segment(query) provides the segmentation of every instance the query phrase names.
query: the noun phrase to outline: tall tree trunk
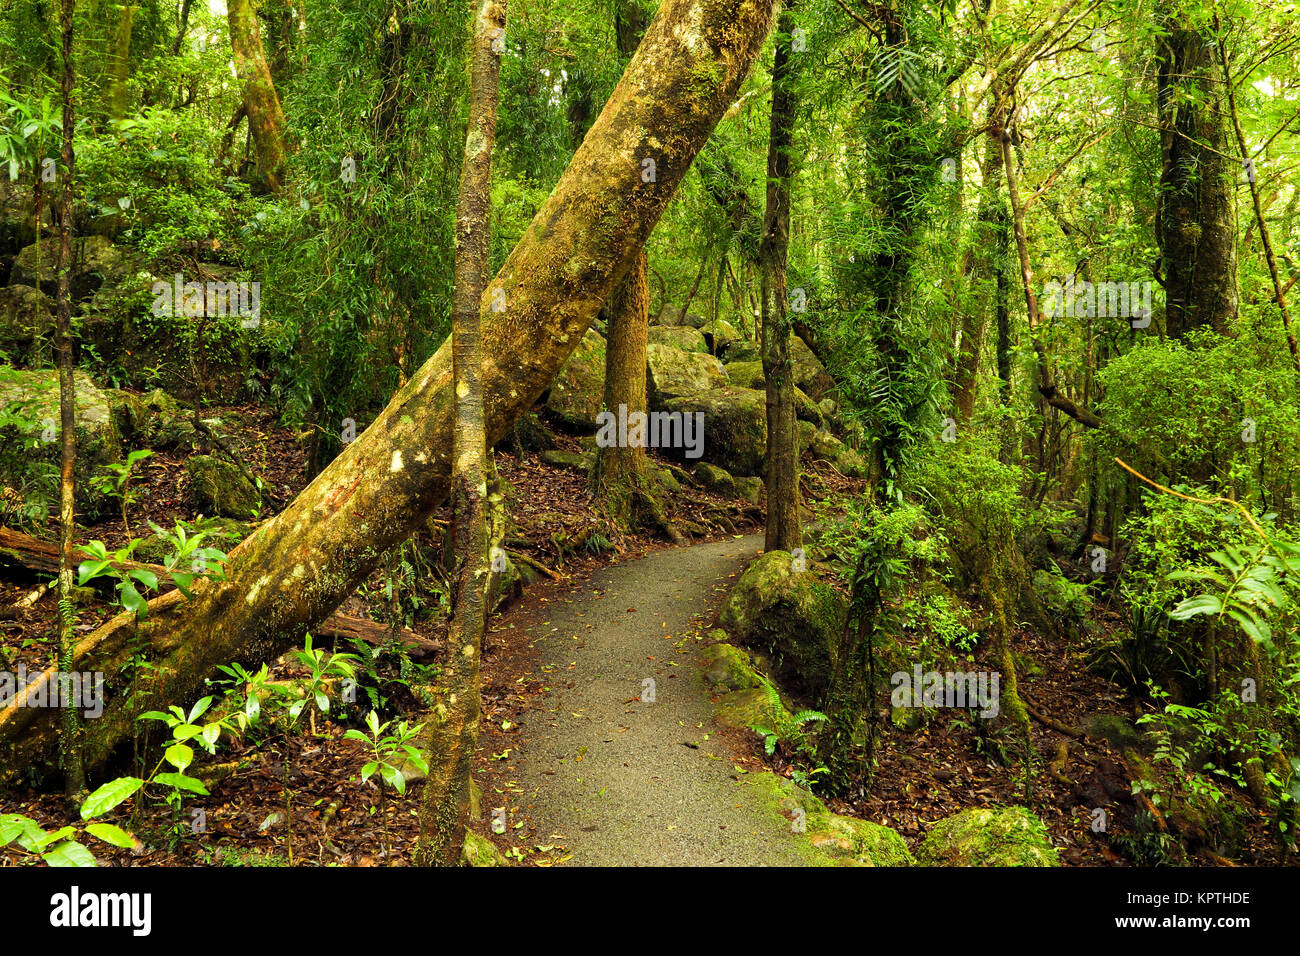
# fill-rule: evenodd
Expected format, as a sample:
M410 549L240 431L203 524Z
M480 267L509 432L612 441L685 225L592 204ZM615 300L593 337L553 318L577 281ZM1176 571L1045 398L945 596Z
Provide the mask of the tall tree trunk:
M603 309L607 332L603 408L616 416L630 416L647 411L647 350L649 294L647 276L647 256L643 249ZM615 524L628 529L639 523L654 527L663 526L664 519L647 485L648 461L644 444L617 441L599 448L592 476L592 490L598 504Z
M244 102L257 155L259 169L271 189L277 193L281 188L279 174L283 160L285 119L262 43L257 15L252 0L228 0L228 19L236 73L242 88Z
M649 316L648 258L644 249L637 257L604 308L607 335L604 387L604 408L616 416L646 413L646 362ZM599 449L592 475L592 487L595 499L614 523L627 529L639 523L654 527L666 527L666 521L647 485L648 461L644 445L616 441ZM639 0L620 0L615 7L615 34L619 53L626 58L634 54L647 26Z
M122 119L126 115L128 94L127 85L134 14L136 10L135 6L127 4L122 6L119 20L108 58L108 79L105 89L105 110L109 118L115 120Z
M57 671L70 676L74 669L75 612L73 594L73 569L76 564L73 541L75 530L75 486L74 471L76 455L75 412L76 404L72 333L70 317L70 285L72 226L71 194L74 168L74 117L72 101L74 84L73 41L75 0L62 0L60 16L62 60L61 90L62 110L62 175L59 193L59 246L57 262L56 317L60 395L61 454L60 507L60 563L58 579L60 624ZM71 804L85 788L79 716L75 706L63 706L60 710L60 758L64 774L65 794Z
M800 499L794 385L789 349L790 325L787 312L786 270L789 242L791 189L791 158L795 105L791 82L791 61L794 0L789 0L782 10L778 24L773 73L765 219L760 252L761 265L761 339L766 398L766 499L765 550L793 550L801 545Z
M1157 109L1162 143L1161 203L1158 233L1166 296L1166 332L1178 339L1194 328L1207 327L1224 333L1237 315L1238 301L1233 186L1235 167L1226 154L1229 148L1222 80L1216 68L1213 44L1197 30L1187 26L1192 16L1185 0L1164 0L1161 12L1161 32L1157 41L1158 79Z
M990 139L986 141L984 169L984 187L969 251L972 264L970 279L975 291L973 304L963 314L961 341L956 362L954 389L957 420L964 424L969 423L973 415L978 389L979 370L990 303L995 314L999 306L1000 292L998 280L1004 272L1004 264L996 257L1006 251L1006 243L998 244L997 237L1005 228L1005 212L1000 194L1000 181L1002 177L1002 160L1000 144Z
M420 843L424 863L449 866L458 862L463 847L470 794L470 765L477 742L480 705L479 668L485 620L484 594L489 574L485 509L487 467L483 394L480 302L487 286L490 227L491 156L495 137L500 70L506 23L506 0L474 0L469 117L458 202L452 326L452 363L455 394L452 467L453 535L458 563L452 596L452 616L443 667L438 682L439 702L429 716L428 775L422 798Z
M563 176L485 293L483 339L494 344L483 363L487 443L496 443L547 388L647 239L700 148L731 101L767 37L773 0L665 0L622 79ZM233 659L264 660L286 649L342 602L390 550L417 529L448 492L453 394L450 350L446 342L396 394L376 420L283 510L232 551L224 580L199 583L190 602L177 592L152 601L147 620L137 626L128 615L120 615L80 642L79 668L104 671L111 690L122 687L119 672L137 636L145 657L160 667L157 684L140 697L140 710L188 700L214 666ZM50 754L54 737L47 709L23 707L16 701L0 712L0 784ZM87 740L87 759L96 764L129 735L135 714L111 691L105 711ZM657 177L644 181L640 159L657 157ZM28 686L34 694L48 672Z

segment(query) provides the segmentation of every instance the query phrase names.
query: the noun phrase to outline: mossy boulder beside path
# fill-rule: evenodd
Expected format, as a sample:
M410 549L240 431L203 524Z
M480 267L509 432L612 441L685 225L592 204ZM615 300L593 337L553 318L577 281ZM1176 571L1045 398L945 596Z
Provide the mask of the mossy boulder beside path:
M771 658L774 674L785 686L798 688L815 697L825 690L829 682L832 665L832 648L846 616L845 600L788 552L775 550L763 554L749 565L729 595L720 617L720 623L743 645L759 649Z
M1021 807L994 807L963 810L932 825L917 853L918 860L922 865L943 866L1034 866L1051 867L1059 865L1057 853L1048 836L1045 825L1036 815Z
M60 420L58 371L53 369L28 371L0 367L0 483L29 494L33 491L46 499L54 511L58 508L60 447L58 424ZM121 441L108 396L81 370L74 372L77 456L74 472L78 517L93 520L114 513L116 502L95 488L92 479L103 474L103 466L122 460Z
M597 427L597 416L602 409L606 355L606 342L596 331L589 329L552 383L546 402L547 408L563 422L573 428L593 430Z

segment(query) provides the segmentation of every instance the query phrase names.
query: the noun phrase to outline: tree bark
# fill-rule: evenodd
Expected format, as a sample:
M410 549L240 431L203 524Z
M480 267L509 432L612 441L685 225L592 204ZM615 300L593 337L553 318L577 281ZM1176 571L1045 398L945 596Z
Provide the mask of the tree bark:
M262 43L257 15L252 0L228 0L228 19L236 73L242 88L244 102L257 155L259 169L271 190L278 193L281 187L279 175L283 160L285 119Z
M470 798L470 764L477 744L480 703L479 669L485 620L484 595L490 571L485 507L487 466L483 396L480 304L488 279L491 196L491 161L496 129L501 54L504 50L506 0L474 0L469 116L458 201L452 324L452 365L455 396L452 469L453 536L458 562L451 599L452 615L445 658L436 688L441 699L427 718L429 772L422 796L420 851L426 865L455 865L462 853Z
M1186 26L1191 14L1184 7L1184 0L1166 0L1161 11L1162 30L1157 41L1158 85L1157 109L1162 143L1161 203L1158 234L1166 295L1166 332L1177 339L1196 328L1208 327L1222 333L1237 316L1238 302L1234 209L1231 170L1221 80L1215 68L1213 46L1199 31Z
M568 168L484 295L483 339L494 343L483 367L487 443L496 443L547 388L644 244L696 154L731 101L762 46L770 23L772 0L665 0L623 77ZM123 685L117 671L130 655L128 645L137 633L145 656L161 667L159 679L138 705L142 710L183 702L201 690L204 674L230 659L265 660L290 646L349 595L388 551L416 530L448 492L453 393L450 349L446 342L396 394L377 419L280 513L232 551L224 580L201 583L188 602L177 592L152 601L147 621L138 627L122 614L82 640L76 652L80 668L105 671L110 691ZM47 709L19 707L17 700L0 712L0 784L13 779L18 769L47 758L55 737ZM102 762L114 746L129 736L134 714L112 695L86 749L91 764ZM644 179L642 158L656 158L656 177Z
M137 7L128 4L122 6L119 20L108 59L108 80L105 90L105 109L109 118L115 120L122 119L126 115L128 94L127 85L134 14Z
M968 424L973 416L978 389L979 371L990 303L996 313L1000 303L999 270L1004 268L997 255L1006 251L1005 243L999 245L997 238L1006 228L1006 216L999 190L999 181L1002 176L1002 160L1000 144L989 138L986 143L984 170L984 188L969 252L972 266L969 276L977 291L974 303L963 315L961 341L959 348L954 379L954 390L957 419L961 424ZM982 299L978 292L988 290L991 294L988 299Z
M58 580L60 633L57 669L62 675L70 675L74 669L75 606L73 596L73 569L76 565L73 541L75 533L75 484L74 471L76 456L75 412L76 404L72 331L70 315L70 273L72 262L72 214L71 191L73 185L75 120L73 108L74 74L73 52L75 0L62 0L60 17L62 60L61 89L62 111L62 171L59 194L59 246L57 259L56 324L60 392L61 468L60 493L60 560ZM60 760L64 773L65 795L71 804L85 788L79 714L75 707L60 707Z
M773 72L765 218L760 253L761 265L761 341L766 397L766 500L765 550L793 550L801 545L798 457L793 375L789 350L790 325L787 310L786 269L788 257L792 171L791 166L795 104L791 83L791 58L794 0L790 0L783 7L778 24Z

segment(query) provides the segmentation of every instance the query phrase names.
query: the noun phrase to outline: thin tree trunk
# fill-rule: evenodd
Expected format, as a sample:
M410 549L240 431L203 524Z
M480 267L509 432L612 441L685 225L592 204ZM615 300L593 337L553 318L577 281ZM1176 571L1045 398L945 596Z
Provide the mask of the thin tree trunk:
M567 169L485 294L483 338L494 346L484 358L484 393L488 444L498 441L547 388L640 250L703 144L733 98L763 44L769 26L773 0L665 0L624 76ZM140 709L157 709L201 693L203 677L215 666L238 658L252 663L284 651L343 601L389 551L421 525L448 492L453 391L450 349L446 342L396 394L376 420L284 509L232 552L224 580L198 583L191 602L176 592L152 601L145 623L121 614L84 639L78 647L79 668L104 671L112 691L136 637L146 658L160 667L158 680L140 696ZM23 707L16 700L0 712L0 784L51 754L55 737L47 709ZM86 744L89 763L101 763L114 746L129 737L135 714L112 692ZM657 177L646 183L639 157L657 156ZM49 672L28 685L35 694Z
M72 228L71 203L74 163L74 117L72 101L74 84L73 41L75 0L61 0L62 75L61 80L62 116L62 174L59 193L59 246L57 264L56 317L60 395L60 415L61 437L59 610L60 614L60 634L57 669L63 675L71 675L74 669L75 612L73 594L73 569L76 563L73 541L75 530L75 478L76 442L75 425L76 405L72 333L70 315L70 281ZM61 707L60 757L64 775L66 797L72 804L85 788L85 776L81 749L81 730L77 708L70 706Z
M228 0L228 19L236 73L242 88L244 101L257 155L258 167L272 191L277 192L281 189L279 174L283 160L285 119L264 51L256 11L251 0Z
M452 595L452 615L445 658L438 682L440 701L429 716L428 777L422 800L420 843L424 863L432 865L455 865L462 853L469 804L470 765L477 743L480 706L479 666L485 621L484 594L489 575L485 505L487 465L483 393L480 302L487 286L491 199L491 158L495 136L500 69L506 23L506 0L474 0L469 119L458 201L452 325L452 365L455 384L452 483L454 517L453 536L459 565Z
M766 400L766 500L765 550L793 550L801 545L798 457L793 375L789 350L790 325L787 310L786 270L789 244L793 132L795 104L791 83L791 55L794 0L784 5L778 22L776 47L774 55L765 219L761 249L761 338Z
M1257 177L1238 113L1225 45L1220 38L1218 46L1232 123L1245 170L1263 248L1281 317L1288 347L1298 374L1300 374L1300 353L1291 327L1289 311L1282 285L1269 230L1267 225L1257 182ZM1217 12L1215 18L1216 34L1219 27L1219 20Z
M171 55L175 56L179 55L181 47L188 31L188 23L190 12L192 5L192 0L182 0L182 4L180 10L176 37L174 38L171 50Z

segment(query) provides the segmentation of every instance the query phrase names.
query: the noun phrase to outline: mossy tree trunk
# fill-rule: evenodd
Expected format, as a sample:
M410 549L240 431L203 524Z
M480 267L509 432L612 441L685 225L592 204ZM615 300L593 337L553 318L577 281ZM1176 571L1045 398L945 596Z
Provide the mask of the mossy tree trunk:
M136 10L135 5L122 5L119 19L108 58L108 76L105 88L105 111L109 118L114 120L123 118L126 114L128 94L127 87L134 14Z
M494 344L482 363L487 442L495 444L546 389L640 251L696 155L733 98L767 37L773 0L665 0L615 91L566 171L484 294L482 338ZM136 712L187 701L201 692L203 679L216 665L237 659L253 662L280 654L341 603L387 554L420 526L448 492L453 402L451 351L446 342L398 391L370 426L284 509L231 552L224 581L197 582L192 601L175 591L152 601L146 622L121 614L82 640L77 649L78 668L105 671L108 687L106 709L85 742L88 762L99 763L130 734ZM0 712L0 784L52 753L56 734L47 709L23 707L18 700ZM125 707L121 672L136 640L159 676L134 708ZM644 158L656 159L654 179L642 178ZM28 686L31 694L50 676L48 671Z
M604 307L607 335L603 402L605 410L619 416L621 405L627 416L647 411L646 384L646 362L649 316L648 257L642 250ZM662 527L664 518L647 486L648 458L643 445L616 443L598 449L592 476L592 488L597 504L617 527L630 528L639 523ZM615 9L615 35L620 56L631 57L640 43L647 23L639 0L620 0Z
M1157 237L1160 247L1166 302L1166 332L1177 339L1193 329L1207 327L1223 333L1237 314L1238 304L1233 183L1237 165L1231 161L1222 79L1216 64L1217 51L1210 35L1190 26L1192 11L1186 0L1164 0L1159 10L1162 30L1157 41L1157 111L1161 133L1162 167Z
M244 103L258 159L258 166L268 185L275 193L280 190L280 170L284 156L285 118L263 47L257 15L253 0L228 0L228 20L236 74L241 85Z
M70 277L72 261L72 212L71 191L73 183L75 122L73 108L74 73L73 46L75 0L62 0L60 14L62 64L61 87L62 113L62 173L59 192L59 244L57 260L56 311L56 333L58 344L58 374L60 390L60 562L58 579L60 632L57 671L69 675L74 669L75 616L73 592L73 569L76 565L73 541L75 530L75 486L74 471L76 456L75 410L76 404L72 331L70 315ZM64 772L65 794L71 804L85 788L79 715L75 706L60 707L60 761Z
M764 226L760 248L761 276L761 342L766 398L766 501L765 549L791 551L802 544L794 383L789 348L790 324L787 309L786 273L789 243L792 169L791 165L795 104L791 80L794 0L788 0L779 18L774 58Z
M457 864L464 842L470 795L470 764L477 743L480 706L479 669L485 620L485 593L489 572L486 514L487 476L483 396L480 303L487 284L490 225L491 156L495 137L500 70L506 24L506 0L476 0L472 33L469 119L458 200L452 324L452 364L455 395L452 468L453 534L457 565L451 599L452 619L437 689L439 700L427 718L429 771L422 797L420 848L421 861L432 866Z
M978 390L979 373L989 312L993 311L999 321L1005 309L1005 263L998 258L1006 252L1006 215L999 189L1002 172L1001 145L990 139L986 143L983 177L984 185L976 218L975 228L968 251L971 265L969 274L973 289L972 303L963 313L961 341L959 346L954 379L956 418L959 423L968 424L973 416Z

